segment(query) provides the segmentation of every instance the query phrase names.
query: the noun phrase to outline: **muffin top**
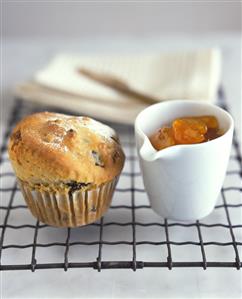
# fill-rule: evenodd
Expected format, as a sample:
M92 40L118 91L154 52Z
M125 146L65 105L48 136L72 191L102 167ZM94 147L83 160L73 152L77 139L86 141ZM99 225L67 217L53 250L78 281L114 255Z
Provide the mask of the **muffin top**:
M87 117L78 117L61 114L45 112L30 115L26 117L18 123L12 133L8 147L8 153L17 177L24 181L34 185L39 184L68 184L77 182L86 185L91 184L97 186L111 180L121 172L124 162L124 154L120 145L119 140L114 130L107 126L99 122Z

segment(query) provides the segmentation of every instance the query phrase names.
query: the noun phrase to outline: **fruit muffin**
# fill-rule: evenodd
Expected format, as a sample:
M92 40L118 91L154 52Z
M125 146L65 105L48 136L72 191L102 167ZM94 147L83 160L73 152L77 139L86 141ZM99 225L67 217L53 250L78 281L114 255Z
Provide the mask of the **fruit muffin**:
M118 137L113 129L99 122L87 117L79 117L47 112L43 112L27 116L17 124L10 138L8 149L9 156L26 202L32 214L42 222L51 225L61 227L74 227L89 224L99 219L109 207L118 179L123 167L125 158Z

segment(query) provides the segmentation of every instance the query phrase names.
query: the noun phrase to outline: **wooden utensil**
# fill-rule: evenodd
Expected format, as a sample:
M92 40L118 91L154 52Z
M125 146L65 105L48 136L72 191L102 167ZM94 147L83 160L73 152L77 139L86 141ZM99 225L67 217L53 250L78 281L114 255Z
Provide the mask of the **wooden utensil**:
M106 86L118 92L126 95L134 99L142 102L148 104L152 104L161 100L148 95L144 94L137 91L132 88L125 82L124 81L117 78L112 75L105 74L101 74L82 67L78 68L78 72L82 75L98 83Z

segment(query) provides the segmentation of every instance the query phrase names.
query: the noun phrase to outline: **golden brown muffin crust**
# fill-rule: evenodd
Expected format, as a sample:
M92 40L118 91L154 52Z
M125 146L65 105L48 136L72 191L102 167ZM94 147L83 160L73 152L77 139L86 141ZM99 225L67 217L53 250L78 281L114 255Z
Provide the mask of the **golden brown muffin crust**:
M72 182L79 182L89 184L99 185L111 180L121 172L124 162L124 155L117 136L113 130L109 127L87 117L77 117L60 114L45 112L41 112L28 116L18 123L11 135L8 150L11 161L16 174L21 180L26 181L33 185L41 183L46 184L55 184Z

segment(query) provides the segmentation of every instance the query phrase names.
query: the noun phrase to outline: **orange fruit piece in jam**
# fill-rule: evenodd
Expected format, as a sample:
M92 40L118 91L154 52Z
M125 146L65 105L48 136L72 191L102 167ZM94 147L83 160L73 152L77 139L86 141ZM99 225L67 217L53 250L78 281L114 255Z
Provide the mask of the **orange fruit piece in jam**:
M218 129L219 125L217 120L216 117L212 116L203 116L199 117L196 117L196 119L198 119L202 121L207 125L208 129Z
M204 135L205 135L207 131L207 126L204 122L199 119L193 118L180 118L182 119L177 119L173 121L172 126L174 134L174 138L175 138L177 144L189 144L200 143L206 140Z
M160 150L165 148L176 144L176 141L175 141L172 128L166 127L164 127L160 129L150 137L150 140L155 149Z

